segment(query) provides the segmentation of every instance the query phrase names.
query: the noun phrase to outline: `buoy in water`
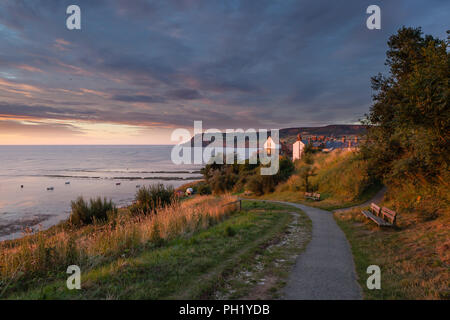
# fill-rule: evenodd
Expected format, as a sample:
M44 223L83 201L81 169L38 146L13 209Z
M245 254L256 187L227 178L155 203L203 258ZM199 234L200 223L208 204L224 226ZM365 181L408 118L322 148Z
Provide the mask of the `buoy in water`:
M22 186L21 184L21 188L24 188L23 184Z
M53 191L54 189L54 187L48 187L47 190L49 191Z

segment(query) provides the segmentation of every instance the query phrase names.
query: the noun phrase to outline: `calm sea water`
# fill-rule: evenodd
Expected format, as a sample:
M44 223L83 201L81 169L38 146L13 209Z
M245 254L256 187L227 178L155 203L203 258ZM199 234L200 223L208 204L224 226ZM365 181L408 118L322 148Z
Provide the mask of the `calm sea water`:
M0 146L0 240L15 238L22 235L23 226L39 225L44 229L68 217L70 213L70 202L80 196L87 198L101 196L112 200L119 206L131 204L138 186L160 183L177 187L200 176L200 165L174 165L170 159L171 146ZM54 187L53 191L47 191L48 187Z

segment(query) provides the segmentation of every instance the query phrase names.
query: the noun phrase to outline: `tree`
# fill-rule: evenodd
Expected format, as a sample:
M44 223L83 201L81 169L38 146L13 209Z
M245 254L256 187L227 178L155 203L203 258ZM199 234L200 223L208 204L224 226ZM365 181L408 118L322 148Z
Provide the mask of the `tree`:
M450 149L450 130L449 85L450 63L448 51L448 41L440 40L429 35L423 36L420 28L403 28L389 38L386 64L389 68L389 76L379 74L372 78L372 87L375 92L373 98L374 102L366 119L365 123L369 125L368 136L368 143L364 146L363 151L372 163L371 167L373 174L384 178L397 179L401 177L419 175L431 179L444 169L448 169Z

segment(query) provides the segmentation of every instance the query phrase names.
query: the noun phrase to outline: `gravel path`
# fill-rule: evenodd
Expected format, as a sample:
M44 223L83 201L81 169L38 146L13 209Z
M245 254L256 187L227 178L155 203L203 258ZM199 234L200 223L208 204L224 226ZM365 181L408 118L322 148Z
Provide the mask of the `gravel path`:
M362 299L362 292L358 283L353 258L349 244L344 234L335 221L331 212L299 204L279 201L273 201L289 205L302 209L309 216L312 221L312 238L305 251L298 256L295 264L283 293L284 299L306 300L320 300L331 299L335 300L354 299Z

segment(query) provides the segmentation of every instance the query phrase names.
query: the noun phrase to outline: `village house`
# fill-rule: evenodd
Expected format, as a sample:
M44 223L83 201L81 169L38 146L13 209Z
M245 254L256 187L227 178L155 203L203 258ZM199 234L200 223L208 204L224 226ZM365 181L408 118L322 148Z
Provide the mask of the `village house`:
M267 154L270 155L274 152L279 152L279 154L283 156L292 157L292 161L300 160L304 154L306 146L310 145L314 148L322 151L323 152L330 152L337 149L357 150L359 144L358 137L349 137L343 136L338 139L333 137L319 136L310 136L306 139L302 139L302 136L298 133L296 142L292 145L288 145L281 140L278 146L269 135L268 138L264 144L264 148Z
M272 136L269 136L264 144L264 149L269 156L275 152L279 152L280 148L279 145L276 144L271 137Z
M306 145L301 141L301 136L299 133L297 136L297 140L293 145L292 156L292 160L294 161L298 159L299 160L300 160L304 151Z

